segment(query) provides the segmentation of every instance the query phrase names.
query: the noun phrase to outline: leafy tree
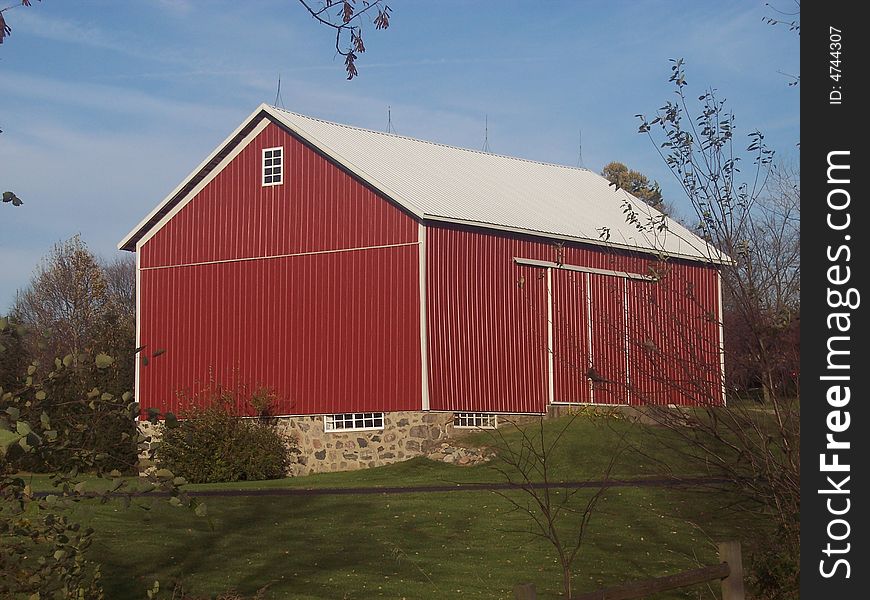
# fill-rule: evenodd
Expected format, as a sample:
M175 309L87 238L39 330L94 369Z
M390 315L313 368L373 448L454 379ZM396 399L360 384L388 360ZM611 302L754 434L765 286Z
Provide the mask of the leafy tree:
M621 162L609 162L603 169L601 175L608 179L617 190L623 189L649 205L660 210L664 207L660 185L655 181L651 182L647 176L635 170L631 170Z
M756 564L756 579L764 598L796 598L799 577L800 447L799 391L796 372L783 372L783 365L798 358L796 331L799 314L799 185L786 171L773 169L773 152L765 146L761 132L751 131L745 154L735 147L735 118L712 89L700 95L697 109L690 106L683 60L673 60L671 80L677 97L662 106L651 120L641 115L640 133L648 136L678 181L695 212L697 232L709 243L707 258L721 268L726 324L737 322L743 328L737 341L733 330L724 332L732 353L725 354L726 371L734 366L734 357L745 361L741 368L752 373L764 390L763 408L734 396L723 407L712 397L710 405L695 411L676 411L663 407L647 407L647 413L675 435L679 443L670 445L674 451L728 482L728 489L742 496L745 506L763 513L776 522L776 534L771 539L771 551ZM745 155L752 158L751 168L739 168ZM723 265L720 251L730 258Z
M205 506L196 502L178 487L186 482L166 469L158 470L134 481L120 477L121 471L135 468L136 452L119 452L112 449L151 444L150 436L138 433L134 419L140 411L129 392L118 397L95 386L85 393L69 394L70 385L82 380L99 381L98 373L110 370L115 361L106 354L83 354L56 359L43 373L32 363L0 388L0 560L0 597L18 597L86 600L102 598L100 566L89 560L86 553L93 540L94 530L76 521L68 511L72 503L84 501L105 502L112 498L120 499L125 505L137 504L147 509L149 493L168 492L170 504L191 507L200 517L206 514ZM51 480L55 490L46 496L34 494L27 481L15 472L25 456L35 463L52 465ZM0 357L15 350L14 338L22 336L22 330L6 318L0 321ZM126 424L125 428L97 444L91 430L108 416ZM111 480L106 492L88 495L81 475L86 472ZM69 417L73 405L83 418L76 420ZM130 462L119 466L117 456L127 455Z

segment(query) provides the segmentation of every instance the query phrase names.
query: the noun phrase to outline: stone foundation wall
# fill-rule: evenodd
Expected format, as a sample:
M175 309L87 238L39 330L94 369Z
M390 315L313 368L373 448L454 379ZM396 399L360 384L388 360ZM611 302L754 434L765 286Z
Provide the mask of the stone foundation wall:
M383 430L325 432L323 416L275 417L274 423L279 432L287 438L291 453L291 463L287 475L296 476L324 472L353 470L385 465L420 456L443 462L465 466L486 462L492 458L492 452L481 448L469 448L462 444L461 437L473 429L454 429L452 412L405 411L384 413L384 426ZM142 435L152 435L158 440L163 424L153 425L146 421L139 424ZM499 417L500 427L507 421L526 422L537 420L538 416L511 415ZM145 460L140 470L154 468L150 461ZM147 458L147 448L143 447L140 459Z
M416 412L384 412L384 430L369 431L325 432L323 416L280 417L277 426L280 432L291 439L291 444L299 450L294 452L290 475L299 475L323 472L351 470L390 464L418 456L425 456L435 451L452 430L453 413Z

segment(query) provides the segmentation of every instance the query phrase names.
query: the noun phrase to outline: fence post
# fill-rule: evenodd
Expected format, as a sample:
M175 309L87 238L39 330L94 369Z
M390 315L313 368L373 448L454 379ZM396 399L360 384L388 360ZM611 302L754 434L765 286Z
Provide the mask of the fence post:
M534 583L521 583L515 585L513 589L515 600L537 600L536 588Z
M740 543L734 541L730 542L719 542L718 549L720 560L727 563L730 569L730 574L721 581L722 589L722 600L745 600L743 576L743 569Z

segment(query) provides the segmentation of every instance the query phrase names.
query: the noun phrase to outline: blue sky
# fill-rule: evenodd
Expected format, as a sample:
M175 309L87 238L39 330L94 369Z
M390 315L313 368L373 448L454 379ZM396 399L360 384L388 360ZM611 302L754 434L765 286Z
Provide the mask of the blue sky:
M637 133L637 113L651 114L672 96L669 58L685 58L692 97L714 86L737 116L738 135L760 129L781 158L795 164L799 161L799 93L780 72L799 73L799 37L784 27L771 27L762 20L772 12L762 1L722 1L392 0L393 21L387 32L365 28L366 53L358 60L359 78L346 82L341 57L335 56L332 33L312 20L296 0L80 0L48 0L5 12L14 33L0 48L0 190L13 190L26 202L23 207L0 206L0 313L5 311L54 243L79 233L94 252L112 259L116 243L261 102L274 103L279 73L283 106L299 113L385 131L389 105L394 128L401 134L471 148L483 147L485 118L492 152L576 166L581 132L583 165L596 171L614 159L657 179L678 210L685 205L678 188L648 140Z

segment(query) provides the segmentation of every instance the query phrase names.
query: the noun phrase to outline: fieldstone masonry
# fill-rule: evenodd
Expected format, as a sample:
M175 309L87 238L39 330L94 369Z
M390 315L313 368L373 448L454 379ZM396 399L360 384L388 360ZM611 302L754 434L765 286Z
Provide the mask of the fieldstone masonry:
M470 430L454 430L452 412L407 412L385 412L383 430L325 432L323 416L276 417L274 421L279 432L286 437L291 453L288 475L293 476L324 472L352 470L385 465L420 456L447 463L468 466L489 461L495 453L482 448L467 447L454 438ZM144 421L139 424L141 434L158 439L163 426ZM149 459L150 448L142 445L140 455L142 474L155 467Z
M419 412L384 412L384 429L371 431L325 432L323 416L279 417L277 426L282 433L295 441L298 452L294 452L290 472L291 476L322 472L352 470L394 463L418 456L426 456L440 453L443 458L442 443L453 431L453 413Z

